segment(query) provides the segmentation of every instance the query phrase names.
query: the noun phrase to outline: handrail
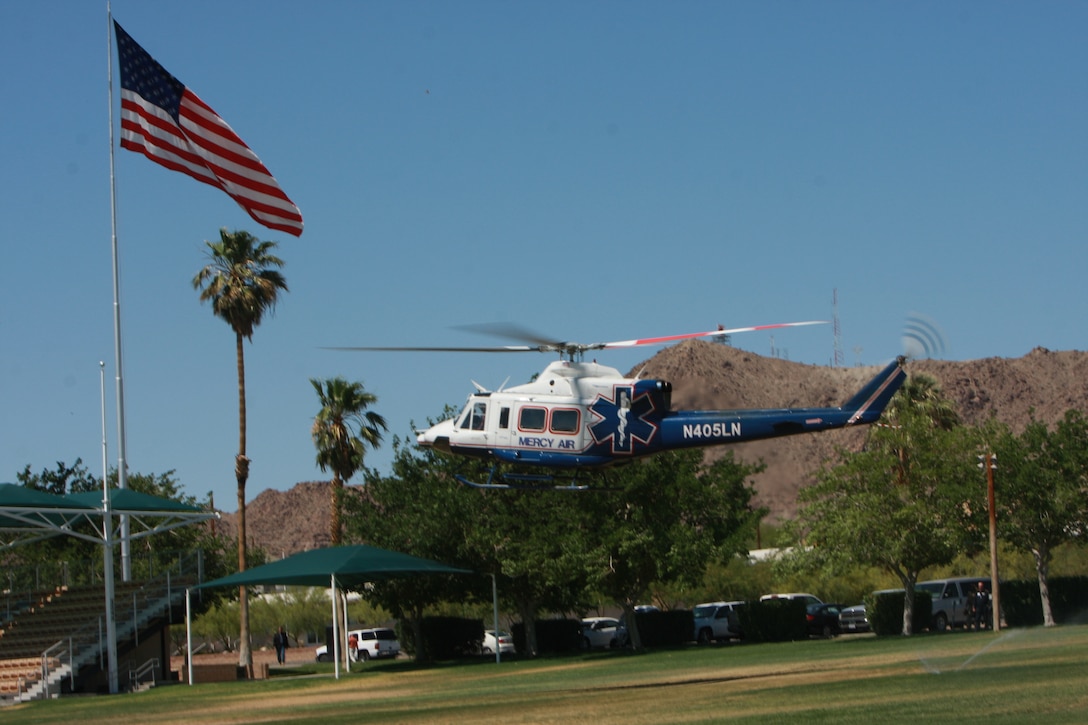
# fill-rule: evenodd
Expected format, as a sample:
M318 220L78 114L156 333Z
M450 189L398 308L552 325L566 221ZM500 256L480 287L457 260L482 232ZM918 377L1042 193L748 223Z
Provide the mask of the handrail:
M134 690L139 686L141 678L150 672L152 676L152 683L157 683L156 672L159 665L159 658L151 658L138 668L129 670L130 690Z
M72 637L60 640L44 651L41 656L41 671L44 694L47 700L50 696L49 689L49 678L50 670L49 661L51 657L51 653L58 648L63 647L67 642L67 650L69 662L69 667L71 670L72 656ZM70 673L70 677L72 677L74 682L74 674ZM60 660L59 655L56 659Z

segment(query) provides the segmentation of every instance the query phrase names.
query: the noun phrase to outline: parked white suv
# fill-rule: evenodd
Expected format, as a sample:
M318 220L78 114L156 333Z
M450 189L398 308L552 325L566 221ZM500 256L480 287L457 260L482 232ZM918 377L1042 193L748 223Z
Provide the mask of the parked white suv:
M715 641L722 641L730 639L739 639L742 635L738 617L738 609L746 604L742 601L720 602L697 604L693 609L694 625L694 640L700 644L708 644Z
M586 649L626 647L628 643L628 635L625 625L618 619L607 617L589 617L581 619L581 632L583 640L583 644Z
M349 641L353 635L357 638L357 648L354 660L368 661L373 658L394 658L400 653L400 644L396 637L394 630L386 628L373 628L358 630L350 630L347 634ZM315 653L317 662L327 662L332 660L327 644L316 649Z

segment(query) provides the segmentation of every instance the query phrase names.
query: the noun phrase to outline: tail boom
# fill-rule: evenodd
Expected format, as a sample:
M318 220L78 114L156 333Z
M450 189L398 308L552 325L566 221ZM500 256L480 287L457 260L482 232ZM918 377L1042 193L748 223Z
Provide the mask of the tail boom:
M892 397L902 384L906 376L903 366L903 358L899 358L885 368L841 407L713 411L680 411L667 415L661 422L661 448L696 447L740 442L834 429L876 422Z

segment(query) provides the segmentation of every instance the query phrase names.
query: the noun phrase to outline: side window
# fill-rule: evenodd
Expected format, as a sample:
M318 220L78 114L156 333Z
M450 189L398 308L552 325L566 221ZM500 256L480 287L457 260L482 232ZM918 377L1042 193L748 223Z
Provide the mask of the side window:
M519 413L519 426L520 430L540 432L545 431L545 426L547 414L545 409L527 407L521 409Z
M557 409L552 411L551 424L551 431L557 433L576 433L579 427L580 413L577 409Z
M499 428L504 430L509 428L510 409L507 407L502 407L500 410L499 424Z
M957 586L954 582L946 585L943 595L943 598L954 598L958 597Z

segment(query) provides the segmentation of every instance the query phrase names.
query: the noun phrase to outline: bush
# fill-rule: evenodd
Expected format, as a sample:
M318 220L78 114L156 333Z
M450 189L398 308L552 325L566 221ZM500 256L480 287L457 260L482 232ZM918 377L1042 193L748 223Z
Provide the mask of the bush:
M694 627L694 620L692 612L687 610L636 612L635 617L642 645L646 647L672 647L681 646L692 639Z
M746 641L753 642L776 642L802 640L807 638L806 616L806 604L803 600L778 598L764 601L754 601L739 609L738 618Z
M1038 626L1043 624L1042 608L1037 579L1000 582L1000 604L1006 624L1011 627L1030 626ZM1066 623L1083 622L1088 612L1088 577L1055 577L1048 580L1052 611L1056 623Z
M902 634L904 609L904 593L901 589L895 591L874 593L864 598L871 630L879 636L898 635ZM914 590L912 632L917 633L929 628L932 620L932 598L926 591Z
M405 631L398 625L398 637L405 652L423 661L444 660L476 654L478 643L482 640L484 628L480 620L456 617L433 616L423 618L421 623L424 651L421 656L414 651L415 643L410 630Z
M536 630L537 654L570 652L579 650L581 646L580 621L567 619L548 619L535 621ZM529 653L524 623L516 623L512 629L517 651L523 653Z

